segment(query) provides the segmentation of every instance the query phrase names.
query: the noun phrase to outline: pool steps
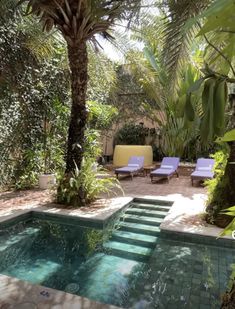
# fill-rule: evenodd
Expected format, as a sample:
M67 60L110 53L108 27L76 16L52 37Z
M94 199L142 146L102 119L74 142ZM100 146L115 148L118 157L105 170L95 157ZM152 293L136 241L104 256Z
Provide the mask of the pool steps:
M171 206L162 205L158 205L143 203L132 203L132 208L136 208L143 209L152 210L167 211L169 210Z
M141 234L117 230L119 231L115 231L112 235L112 239L116 241L124 242L136 245L141 245L139 246L154 248L156 244L157 238L156 236L153 236L145 234Z
M114 241L110 241L106 244L105 249L108 250L110 249L112 255L115 255L121 257L130 258L139 261L146 261L146 257L148 258L151 253L151 248L148 248L140 246L134 245L127 243L118 242ZM125 253L125 256L122 254Z
M118 228L120 230L126 231L133 232L141 234L145 234L154 236L158 236L160 232L160 230L159 226L153 226L145 224L141 224L132 222L121 222L123 223L119 223Z
M124 214L126 215L122 218L124 222L131 222L135 223L137 222L141 224L157 226L161 226L160 225L162 222L162 217L160 218L156 217L152 218L148 216L138 215L134 215Z
M164 211L148 210L146 213L146 210L133 207L134 208L131 208L127 209L126 214L140 215L159 218L164 218L166 214L166 212Z
M160 231L160 225L167 214L171 206L166 204L163 201L163 206L158 200L158 203L152 201L146 202L139 201L137 202L132 202L123 215L122 215L117 223L116 228L113 232L109 241L104 244L105 251L109 254L137 261L147 262L151 255L154 248L155 248Z

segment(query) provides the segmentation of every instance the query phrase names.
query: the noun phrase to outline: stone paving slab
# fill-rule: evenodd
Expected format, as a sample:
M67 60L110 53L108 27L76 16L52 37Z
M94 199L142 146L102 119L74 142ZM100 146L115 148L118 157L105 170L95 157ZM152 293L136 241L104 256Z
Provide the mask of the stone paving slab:
M16 208L9 210L4 209L2 211L0 206L0 223L14 218L27 213L31 211L41 212L51 214L64 215L76 217L85 220L93 221L103 223L110 219L116 212L120 210L134 199L131 197L118 197L116 198L105 199L100 199L90 205L90 206L78 208L70 208L72 207L64 208L60 208L60 205L51 203L43 205L44 204L28 204L21 206L21 209Z
M67 293L49 288L46 288L42 286L36 285L10 277L4 275L0 275L0 308L3 309L117 309L118 307L110 305L98 303L85 298Z

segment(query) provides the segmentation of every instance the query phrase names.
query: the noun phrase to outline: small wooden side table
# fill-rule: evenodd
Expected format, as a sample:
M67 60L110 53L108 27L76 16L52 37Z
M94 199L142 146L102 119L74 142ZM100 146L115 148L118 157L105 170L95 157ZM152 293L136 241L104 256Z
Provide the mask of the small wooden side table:
M150 174L150 172L154 170L155 168L156 170L156 165L152 165L148 166L146 166L144 167L144 171L145 177L149 176L147 175Z

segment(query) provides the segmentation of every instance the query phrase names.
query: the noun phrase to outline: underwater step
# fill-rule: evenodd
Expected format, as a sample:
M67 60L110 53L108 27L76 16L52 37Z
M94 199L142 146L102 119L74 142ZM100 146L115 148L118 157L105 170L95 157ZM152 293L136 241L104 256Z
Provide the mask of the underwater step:
M153 217L164 218L166 216L167 212L163 211L155 210L151 210L135 208L134 207L132 208L127 209L126 213L129 214L141 215L146 216Z
M130 244L143 246L153 248L156 246L157 237L149 235L122 231L115 231L112 235L112 240L117 240L115 241L130 243Z
M160 232L160 230L159 226L154 226L142 224L135 223L129 222L119 222L118 226L117 226L119 230L126 231L134 232L137 233L150 235L154 236L158 236Z
M108 250L108 253L113 254L123 257L133 259L139 261L146 261L150 256L152 252L152 249L140 246L133 245L125 243L113 241L110 241L104 244L104 248Z
M29 245L37 235L39 233L39 229L37 228L29 227L24 230L24 231L17 234L11 235L8 236L7 239L5 237L3 242L2 242L0 237L0 252L2 252L14 245L14 247L19 246L24 246L24 244L25 244Z
M158 226L162 223L163 219L162 218L158 218L154 217L154 218L138 215L125 214L120 220L123 220L125 222L131 222L143 224L149 225Z
M167 213L171 207L172 206L155 205L151 204L139 203L131 203L130 207L129 209L133 207L136 208L145 209L154 210L158 210L165 211Z

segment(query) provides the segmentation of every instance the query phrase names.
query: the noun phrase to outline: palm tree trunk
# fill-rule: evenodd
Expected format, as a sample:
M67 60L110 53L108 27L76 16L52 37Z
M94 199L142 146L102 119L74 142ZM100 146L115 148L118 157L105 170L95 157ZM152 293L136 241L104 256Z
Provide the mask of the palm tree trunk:
M82 161L84 150L84 136L87 120L86 99L86 95L88 79L88 75L87 71L88 65L88 58L87 51L86 42L79 42L79 44L72 46L68 45L68 52L69 64L71 72L71 81L72 99L72 103L70 121L68 135L67 153L66 160L66 174L70 174L74 170L76 165L80 169Z

